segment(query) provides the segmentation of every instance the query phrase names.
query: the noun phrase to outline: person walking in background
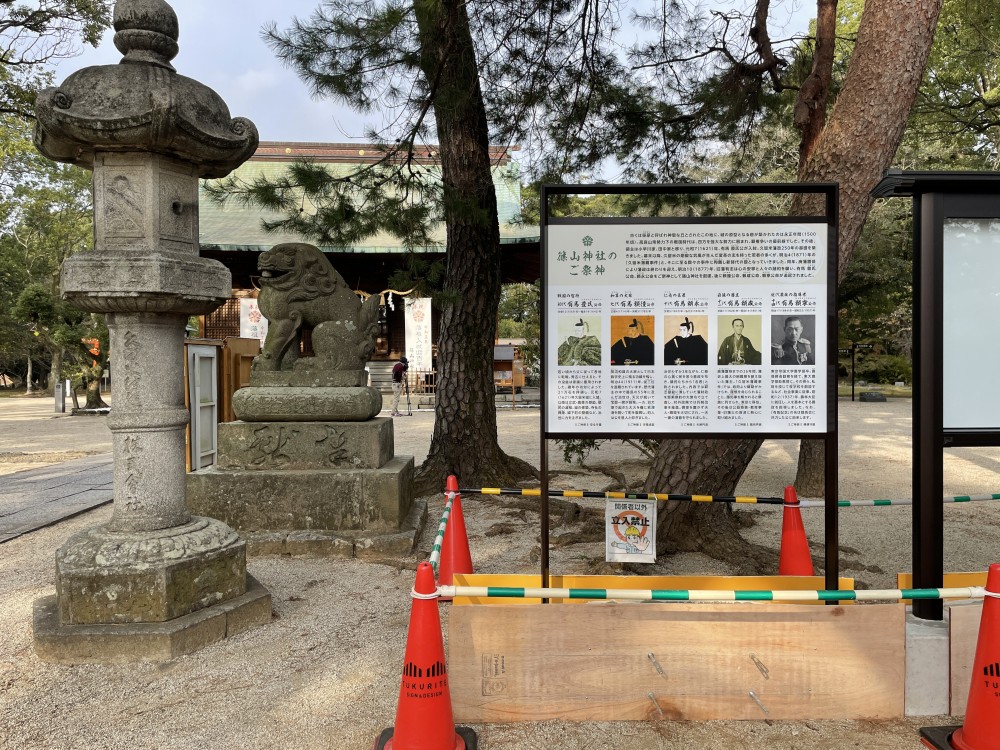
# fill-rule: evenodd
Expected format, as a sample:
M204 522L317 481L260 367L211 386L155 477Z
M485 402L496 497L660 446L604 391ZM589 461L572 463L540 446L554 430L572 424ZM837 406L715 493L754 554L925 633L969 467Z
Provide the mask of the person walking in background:
M393 398L391 410L391 416L401 416L399 409L400 398L403 391L405 375L408 369L408 359L402 355L392 369L392 378Z

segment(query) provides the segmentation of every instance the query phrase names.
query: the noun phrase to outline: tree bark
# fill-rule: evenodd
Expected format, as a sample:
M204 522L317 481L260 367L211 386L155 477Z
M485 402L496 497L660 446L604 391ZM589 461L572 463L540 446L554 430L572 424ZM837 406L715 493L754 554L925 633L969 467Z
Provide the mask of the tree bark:
M33 375L33 363L30 355L27 359L26 386L26 395L30 395L34 392Z
M529 464L505 454L498 446L492 363L494 339L492 325L500 298L500 252L497 204L489 156L489 131L465 3L460 0L414 0L421 46L421 67L431 92L440 146L447 245L447 265L438 349L439 373L434 430L427 458L416 473L416 492L442 491L448 474L456 474L464 486L508 485L537 474Z
M62 374L63 352L62 348L57 348L52 354L52 362L47 391L50 395L54 395L55 388L55 384L61 382Z
M703 439L661 440L643 490L649 492L689 494L732 495L743 473L763 441L759 439L713 440ZM738 574L751 574L776 565L777 557L774 553L746 542L739 534L732 507L727 503L699 503L677 501L660 503L658 508L657 553L698 552L731 563Z
M842 276L850 260L873 201L869 194L895 155L927 61L942 0L915 0L903 4L892 0L866 0L856 43L841 92L800 173L800 181L839 182L841 187L838 277ZM742 439L730 460L716 460L727 453L713 441L680 441L663 441L645 485L680 492L689 485L698 494L720 492L736 484L761 442ZM660 536L677 549L700 544L702 553L717 554L719 549L742 542L733 525L726 526L727 513L716 509L687 507L680 502L660 516ZM807 199L793 202L792 215L817 212ZM803 469L803 484L816 470L812 464ZM810 448L804 461L815 462L817 453Z
M843 88L807 162L800 167L800 180L808 182L838 182L840 186L840 213L838 259L838 280L842 278L848 266L874 200L870 193L891 163L902 139L907 119L916 97L933 40L943 0L919 0L899 4L890 0L868 0L865 4L855 49L850 58ZM801 495L822 498L825 452L821 441L802 441L795 485ZM793 202L793 214L816 209L803 200Z
M101 393L100 380L103 367L97 362L89 369L87 374L86 387L86 402L84 408L89 409L107 408L108 404L104 402Z

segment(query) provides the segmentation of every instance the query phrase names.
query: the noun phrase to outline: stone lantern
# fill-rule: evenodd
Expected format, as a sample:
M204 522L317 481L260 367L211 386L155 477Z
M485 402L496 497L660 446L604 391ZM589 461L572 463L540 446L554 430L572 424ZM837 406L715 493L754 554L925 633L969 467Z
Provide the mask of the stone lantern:
M61 85L38 94L35 145L48 158L93 169L95 248L67 259L63 267L62 295L81 310L106 314L115 371L112 408L108 421L114 439L114 510L110 523L75 534L56 553L57 594L35 601L34 630L36 652L44 660L74 663L169 659L271 619L270 594L245 573L245 543L223 522L189 514L185 494L185 427L189 418L183 399L183 340L188 316L210 312L231 296L231 275L221 263L198 256L198 179L223 177L253 154L259 141L255 125L245 118L231 118L225 102L207 86L177 74L170 62L178 51L178 20L172 8L163 0L118 0L114 10L115 46L125 55L118 65L88 67L73 74Z

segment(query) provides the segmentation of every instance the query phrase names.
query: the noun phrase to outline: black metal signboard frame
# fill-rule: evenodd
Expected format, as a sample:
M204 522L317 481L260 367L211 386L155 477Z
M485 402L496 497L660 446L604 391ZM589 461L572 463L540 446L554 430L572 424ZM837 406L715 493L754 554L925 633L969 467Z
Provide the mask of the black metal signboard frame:
M541 336L542 367L541 400L541 586L549 585L549 489L547 441L551 439L617 439L628 438L673 439L708 438L823 439L825 447L825 587L836 590L839 578L837 504L838 494L837 371L837 335L838 185L824 183L773 183L763 184L579 185L543 185L541 191L541 241L542 263ZM741 282L741 263L757 274L753 282L768 291L758 293L755 310L761 340L771 333L763 330L764 309L771 313L772 326L781 326L781 305L796 303L775 300L793 295L804 277L796 264L807 264L802 258L789 260L799 248L809 249L803 240L783 238L807 235L822 248L822 267L811 269L812 289L818 289L808 321L820 338L812 342L816 393L810 394L813 419L800 422L762 419L745 423L706 416L712 409L702 407L704 421L688 423L649 410L633 424L616 417L612 428L603 419L577 420L582 429L575 429L562 410L557 415L552 405L573 403L573 397L559 391L580 386L571 384L578 374L597 383L611 379L599 377L600 371L610 372L609 364L616 364L602 348L611 344L610 329L627 324L631 311L622 324L607 314L626 304L648 305L646 319L653 326L670 319L667 305L684 303L668 301L675 289L712 289L712 294L698 292L698 312L705 312L704 298L714 295L710 313L699 317L699 321L712 320L714 334L701 383L718 374L726 363L720 343L723 323L742 324L741 308L723 308L740 301L721 299L729 295L718 290ZM578 195L732 196L742 194L815 195L823 214L800 216L720 216L577 218L552 216L550 202L553 196ZM562 299L577 297L567 274L566 238L579 235L585 257L627 256L634 272L617 268L617 276L610 272L603 293L601 314L590 319L601 329L601 338L593 336L590 359L571 362L589 367L570 368L559 364L552 333L564 318L565 306L592 304ZM654 345L656 366L669 365L665 337L643 341L641 353L634 355L652 366ZM780 379L781 349L779 342L774 359L761 369L774 377L763 390L776 396ZM718 252L720 247L730 251L735 243L745 243L748 253ZM604 266L581 266L581 274L604 273ZM629 298L641 286L643 301L610 299L621 297ZM588 251L611 247L618 251L596 256ZM641 313L631 318L632 326L643 326ZM780 258L771 265L759 272L758 265ZM764 357L771 349L760 341ZM586 315L580 315L579 325L586 326ZM769 406L772 413L789 414ZM762 304L759 298L767 295L769 300ZM636 275L634 269L650 269ZM574 346L581 342L579 337L572 339ZM591 230L573 233L576 228Z
M945 224L955 220L1000 220L1000 173L908 171L890 170L872 192L876 198L911 197L913 202L914 293L913 324L912 572L914 588L942 587L944 568L944 518L942 497L944 493L944 449L950 447L1000 446L1000 423L945 427L945 336L954 333L945 331L945 279L951 250L945 242ZM913 614L922 619L943 620L942 600L916 600L913 605ZM965 387L950 390L949 397L983 405L995 403L996 395ZM959 365L971 368L985 369L981 350L969 350ZM986 282L1000 285L1000 276L988 275ZM982 327L984 320L967 320L967 326Z

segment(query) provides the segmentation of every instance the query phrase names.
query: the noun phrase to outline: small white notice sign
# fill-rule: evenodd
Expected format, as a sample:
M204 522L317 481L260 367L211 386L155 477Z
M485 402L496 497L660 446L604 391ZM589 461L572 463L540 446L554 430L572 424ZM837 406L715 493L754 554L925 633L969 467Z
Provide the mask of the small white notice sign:
M656 500L630 500L608 499L606 507L606 562L627 562L652 563L656 561Z

